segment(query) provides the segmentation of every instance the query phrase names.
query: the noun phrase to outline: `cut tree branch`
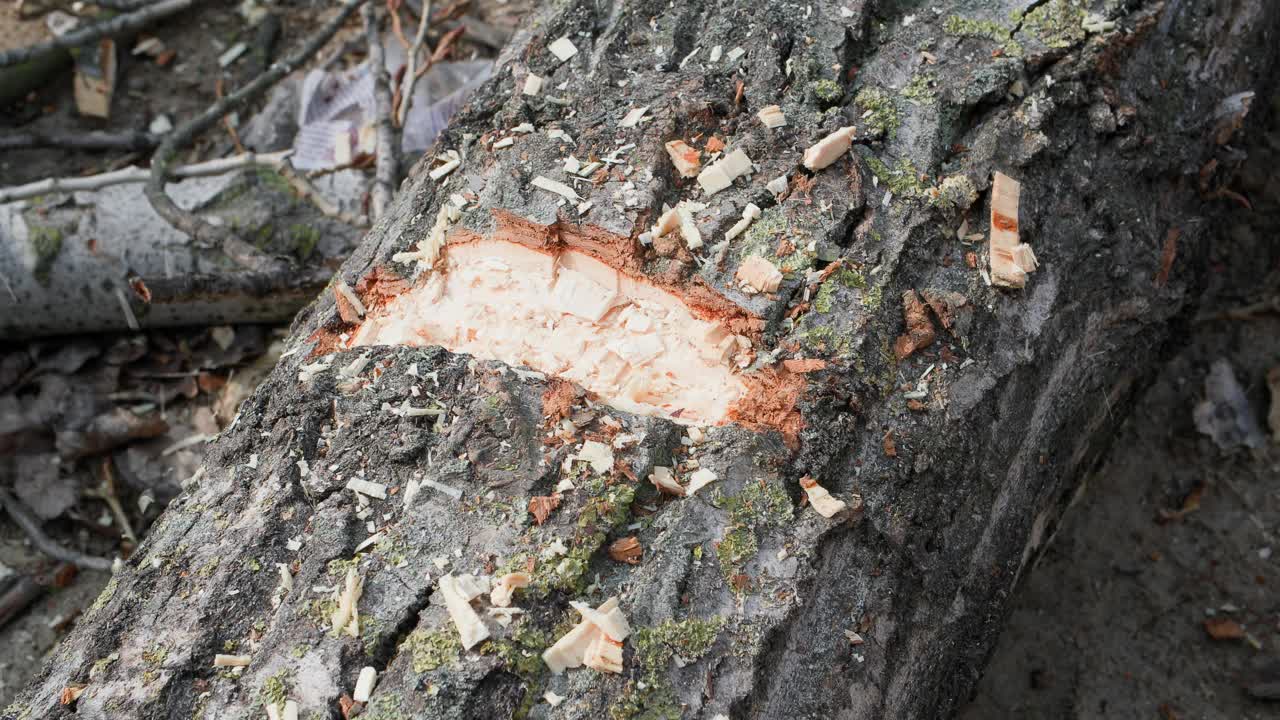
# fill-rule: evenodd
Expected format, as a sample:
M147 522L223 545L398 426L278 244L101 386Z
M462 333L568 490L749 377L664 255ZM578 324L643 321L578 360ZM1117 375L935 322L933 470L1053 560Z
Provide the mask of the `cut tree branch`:
M398 133L392 121L392 96L390 88L390 81L385 62L385 55L374 7L370 5L361 10L369 51L369 60L375 78L376 146L375 182L371 194L370 213L371 219L376 220L383 214L393 198L397 183L398 165Z
M44 534L39 522L24 503L6 489L0 487L0 502L13 520L27 535L35 547L45 554L55 559L70 563L84 569L110 571L113 564L111 560L87 555L63 547Z
M167 17L188 10L196 0L160 0L138 10L76 30L50 40L11 50L0 52L0 67L15 65L56 50L75 48L108 36L117 36L136 31Z
M150 169L134 166L115 171L91 176L64 178L51 178L23 185L0 189L0 203L31 198L46 194L96 190L115 185L147 182L151 174ZM173 168L169 174L171 180L217 175L252 167L264 167L279 170L286 166L285 160L293 151L289 150L266 154L249 153Z
M153 155L151 170L146 189L146 196L158 215L196 242L205 237L218 237L228 249L234 244L242 251L248 243L233 243L231 238L177 206L163 189L171 164L179 149L210 128L228 114L246 105L316 54L365 0L346 0L332 19L311 36L292 54L272 66L240 89L218 100L201 114L178 127L167 136Z

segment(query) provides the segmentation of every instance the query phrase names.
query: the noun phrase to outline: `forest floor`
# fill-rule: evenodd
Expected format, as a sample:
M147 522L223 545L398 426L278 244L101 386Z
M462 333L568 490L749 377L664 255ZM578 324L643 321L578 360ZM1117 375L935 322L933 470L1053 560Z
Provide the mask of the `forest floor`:
M1280 316L1274 309L1242 320L1213 314L1278 296L1280 268L1257 266L1260 245L1277 242L1280 226L1280 102L1271 103L1269 133L1253 130L1237 189L1253 202L1253 210L1236 209L1213 231L1198 234L1199 242L1212 242L1217 271L1201 311L1203 321L1187 318L1160 371L1141 395L1105 462L1095 470L1046 551L1016 591L1006 627L977 692L960 718L1248 718L1273 716L1279 706L1249 697L1251 692L1280 692L1280 447L1273 442L1258 450L1224 451L1196 429L1192 409L1205 397L1204 380L1214 360L1229 360L1261 425L1274 399L1268 392L1266 374L1280 365ZM191 23L194 33L162 36L181 52L172 71L130 58L115 125L143 128L159 113L182 118L213 101L213 87L201 68L215 61L218 49L235 41L227 8ZM5 705L106 582L107 573L83 572L44 596L0 631L0 708ZM206 430L219 396L201 385L200 392L169 409L169 432L115 459L125 469L146 457L163 464L140 484L174 489L198 461L199 445L160 456L184 437ZM9 154L0 167L11 183L102 170L131 158L43 150ZM80 500L67 516L48 525L65 543L89 552L108 546L110 518L100 502ZM26 117L12 116L14 124L67 130L88 129L70 108L68 88L57 88L25 105ZM37 574L51 567L6 516L0 517L0 587L7 572ZM200 354L211 338L202 329L150 334L150 345L175 355ZM243 368L270 343L266 332L238 328L244 351L227 362ZM1214 640L1207 629L1237 631L1244 637ZM221 45L197 44L192 36L221 37ZM283 45L301 34L286 21ZM97 477L84 472L75 481L89 487ZM134 485L126 498L134 507L140 486ZM114 338L97 341L104 354ZM0 457L0 482L8 468ZM137 514L155 518L156 508Z

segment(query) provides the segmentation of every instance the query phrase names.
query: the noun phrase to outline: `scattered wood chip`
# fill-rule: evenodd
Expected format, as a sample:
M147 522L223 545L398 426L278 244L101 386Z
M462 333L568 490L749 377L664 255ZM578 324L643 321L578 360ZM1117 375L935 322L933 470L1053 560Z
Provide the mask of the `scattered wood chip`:
M700 156L699 151L691 147L682 140L677 139L666 143L665 148L674 166L682 177L692 177L697 175L700 169Z
M662 492L682 498L685 494L685 489L677 481L670 467L659 466L655 466L652 473L649 477L650 482Z
M588 649L584 657L584 664L598 671L619 674L623 671L623 662L622 643L611 639L604 632L598 633Z
M617 562L635 565L640 563L643 552L643 548L636 536L629 536L615 541L609 545L608 552L610 558Z
M552 42L547 49L561 61L566 61L578 53L578 49L566 35Z
M804 152L802 161L805 167L812 171L820 170L830 165L850 149L856 129L852 126L846 126L830 134L809 148Z
M539 96L544 82L543 78L532 73L527 74L523 87L522 94L530 96Z
M731 64L747 53L742 47L735 47L729 51L727 55L727 61Z
M1234 619L1223 617L1214 617L1205 619L1203 626L1211 638L1215 640L1232 640L1243 639L1246 633L1243 627Z
M710 62L717 62L721 59L723 52L723 47L720 45L716 45L712 47L710 52L709 59Z
M992 284L1003 287L1020 288L1025 286L1027 275L1038 267L1038 262L1030 246L1020 242L1018 229L1020 183L999 172L994 172L990 211L990 233L989 237L990 275Z
M542 698L553 708L558 706L563 702L565 698L551 691L547 691Z
M529 512L534 516L535 522L539 526L543 524L550 515L553 510L558 507L560 503L560 499L559 495L551 495L549 496L535 496L530 498L528 505Z
M331 627L335 634L344 630L353 637L359 637L358 608L358 602L362 593L362 580L354 568L348 568L344 583L344 588L338 598L338 605L331 617Z
M730 187L734 179L753 170L752 162L743 150L739 148L703 169L697 177L698 183L707 195L713 195L726 188Z
M335 301L340 318L347 323L357 323L365 314L366 310L363 304L346 282L339 277L333 285L334 289Z
M490 637L490 632L480 617L470 605L469 599L459 586L458 579L450 574L440 578L438 587L445 600L447 610L460 636L461 643L466 651Z
M621 615L616 597L611 597L594 610L580 603L573 604L583 615L583 619L542 654L544 662L554 674L562 674L565 670L580 667L586 662L590 653L593 668L608 672L621 672L621 645L629 631L625 618ZM615 632L625 631L622 637L609 637L606 630L595 623L600 622ZM613 648L597 647L597 640L601 637L611 640Z
M361 703L368 703L377 680L377 673L376 669L370 666L366 666L361 669L358 677L352 697L354 701Z
M596 474L603 474L612 470L614 463L614 456L609 446L603 443L588 440L584 442L581 450L574 456L574 460L588 462Z
M735 274L735 279L758 292L775 292L780 285L783 278L782 274L774 264L759 255L751 255L742 261Z
M573 189L567 185L547 178L542 176L536 176L531 183L536 187L557 194L571 201L577 202L582 200Z
M493 143L492 148L496 150L513 146L516 139L512 136L507 136Z
M743 214L740 220L726 232L725 239L732 240L746 230L754 220L758 218L761 213L761 209L753 203L748 203L744 209Z
M533 577L527 572L512 572L504 575L497 579L490 594L490 600L493 605L499 607L510 607L515 590L529 585Z
M710 484L718 479L717 475L712 471L706 468L700 468L689 475L689 482L685 489L686 494L690 496L694 495L698 490Z
M805 491L810 504L822 517L831 518L846 508L846 503L837 499L810 477L806 475L800 479L800 484Z
M766 188L775 195L778 195L786 191L788 184L788 180L785 174L770 181L766 184Z
M630 109L618 123L618 128L635 128L644 118L645 114L648 110L650 106Z
M758 119L767 127L771 129L786 126L788 121L778 105L770 105L761 109L757 114Z
M461 155L455 150L450 150L436 158L444 161L442 164L436 167L429 172L429 177L434 181L439 181L460 166L461 162Z
M367 496L379 499L386 499L386 493L387 485L370 481L360 478L352 478L346 483L346 488Z
M898 337L894 345L894 353L898 360L902 360L919 350L932 344L935 338L935 330L928 316L925 304L913 289L903 292L904 317L906 325L906 333Z
M64 706L73 704L88 686L85 685L70 685L63 688L59 696L59 703Z
M251 661L251 655L216 654L213 663L215 667L244 667L249 665Z

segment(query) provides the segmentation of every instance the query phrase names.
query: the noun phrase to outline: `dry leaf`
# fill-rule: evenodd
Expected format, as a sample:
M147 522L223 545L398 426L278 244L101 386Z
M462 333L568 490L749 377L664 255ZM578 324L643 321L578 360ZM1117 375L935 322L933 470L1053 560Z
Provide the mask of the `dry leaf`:
M896 447L896 443L893 437L892 429L884 435L882 442L883 451L886 456L891 457L897 457Z
M898 360L902 360L919 350L932 344L935 338L935 331L928 316L925 305L918 294L913 290L909 290L903 293L904 316L907 332L897 339L894 346L894 353Z
M541 525L545 522L553 510L557 508L560 503L560 497L557 493L549 496L535 496L530 499L528 507L530 513L534 516L536 524Z

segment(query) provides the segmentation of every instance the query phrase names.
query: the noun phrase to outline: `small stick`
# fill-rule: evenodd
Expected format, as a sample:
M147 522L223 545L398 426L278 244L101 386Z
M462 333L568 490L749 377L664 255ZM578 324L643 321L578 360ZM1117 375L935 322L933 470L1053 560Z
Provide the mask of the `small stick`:
M376 14L373 5L366 5L362 11L369 52L369 60L375 81L376 130L377 134L376 149L375 180L371 195L370 218L375 221L382 216L392 200L397 182L398 161L397 146L400 140L392 120L390 81L385 62L384 51L377 25Z
M419 78L436 63L442 60L455 42L466 30L466 26L459 26L449 31L440 39L427 64L426 64L416 72Z
M120 11L132 11L152 4L157 0L94 0L94 4L104 8Z
M430 0L423 0L418 29L411 47L408 52L407 66L402 81L400 93L400 102L396 118L396 125L403 128L411 104L414 90L418 76L416 72L417 58L425 39L431 8Z
M231 116L227 115L222 118L222 122L237 152L242 154L246 152L237 131L231 121ZM216 99L221 100L224 95L224 80L220 76L215 83L215 93Z
M97 190L114 185L147 182L150 176L150 169L134 166L115 171L91 176L64 178L51 178L23 185L0 189L0 204L52 193L62 193ZM285 160L293 151L289 150L268 154L250 153L173 168L170 174L172 180L223 174L244 168L265 167L278 170L286 164Z
M219 233L216 229L176 205L164 190L164 184L178 150L201 133L207 130L227 114L247 104L312 57L333 37L352 14L363 4L366 0L346 0L333 18L305 41L301 47L235 92L217 101L198 116L186 122L167 135L154 154L145 193L154 210L175 228L186 234L196 243L209 234L221 238L228 255L233 258L253 247L244 241L233 242L226 232ZM252 265L262 265L260 256Z
M0 502L13 520L27 535L35 547L45 554L55 559L75 565L79 568L104 571L110 571L113 564L112 560L87 555L62 547L44 534L38 521L21 501L6 489L0 487Z
M153 4L149 4L136 11L123 14L109 20L84 27L46 41L0 53L0 67L8 67L56 50L79 47L107 36L118 36L136 31L164 18L188 10L196 0L160 0Z
M318 189L307 179L301 175L289 164L283 163L276 170L284 177L299 196L308 201L322 214L347 224L359 227L368 227L369 221L365 215L356 215L343 211L320 193Z
M143 132L130 132L110 133L99 131L93 131L85 133L38 132L19 134L0 135L0 150L39 148L55 148L71 150L117 150L138 151L149 150L155 147L162 139L158 136Z

